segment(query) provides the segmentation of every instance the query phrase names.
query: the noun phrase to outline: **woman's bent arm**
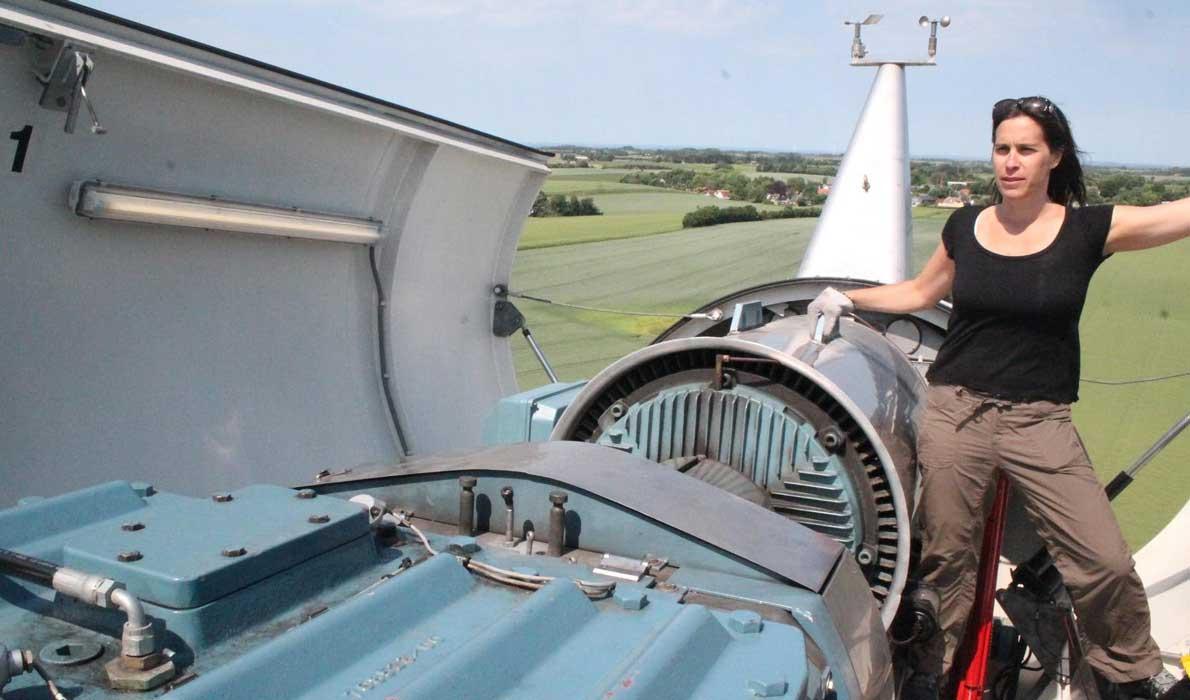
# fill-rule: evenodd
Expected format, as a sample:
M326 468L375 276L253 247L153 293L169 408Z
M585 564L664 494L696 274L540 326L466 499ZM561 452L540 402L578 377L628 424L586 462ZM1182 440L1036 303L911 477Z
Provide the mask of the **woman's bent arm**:
M867 288L847 291L847 295L857 308L890 313L907 313L930 308L951 292L955 271L954 262L948 255L943 244L939 244L925 266L915 278L903 282L871 288Z
M1104 249L1104 254L1152 248L1190 237L1190 197L1172 202L1149 206L1114 206L1111 225Z

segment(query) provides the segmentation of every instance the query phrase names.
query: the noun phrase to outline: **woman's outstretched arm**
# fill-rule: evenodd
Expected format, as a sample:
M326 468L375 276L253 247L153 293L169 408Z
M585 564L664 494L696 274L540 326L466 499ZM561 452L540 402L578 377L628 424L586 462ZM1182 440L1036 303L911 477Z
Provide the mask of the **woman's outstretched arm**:
M1111 224L1104 248L1104 254L1152 248L1190 237L1190 197L1175 201L1151 206L1114 206Z
M943 244L939 244L921 271L915 278L898 283L871 288L852 290L846 293L857 308L890 313L906 313L930 308L951 292L955 271L954 261L949 257Z

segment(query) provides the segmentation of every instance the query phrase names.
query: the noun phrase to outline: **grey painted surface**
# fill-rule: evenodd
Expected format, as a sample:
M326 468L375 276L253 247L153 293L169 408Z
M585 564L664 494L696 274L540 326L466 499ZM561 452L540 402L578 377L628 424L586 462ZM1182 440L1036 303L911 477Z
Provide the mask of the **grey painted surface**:
M31 49L0 46L0 131L34 126L23 173L11 173L14 140L0 154L0 468L0 507L28 494L51 494L117 477L147 480L184 493L203 493L253 482L297 483L315 472L400 457L383 402L378 366L375 298L365 246L80 219L66 208L67 190L75 179L97 179L157 189L383 219L386 225L379 258L390 296L394 391L411 443L419 452L479 443L482 413L516 386L507 341L490 337L491 283L507 276L520 227L545 172L451 142L433 142L273 95L226 84L114 51L97 49L89 91L108 134L88 134L83 116L75 134L63 134L64 115L37 107L40 87L31 76ZM110 35L126 42L134 31L111 27ZM84 17L89 31L105 30L99 21ZM202 52L179 46L190 59ZM48 7L59 20L69 12ZM158 51L169 43L151 38Z

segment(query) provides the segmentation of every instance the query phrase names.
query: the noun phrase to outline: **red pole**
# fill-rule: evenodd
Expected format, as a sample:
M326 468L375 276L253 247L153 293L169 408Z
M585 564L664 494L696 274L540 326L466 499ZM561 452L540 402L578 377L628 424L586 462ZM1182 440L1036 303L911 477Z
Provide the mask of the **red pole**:
M958 684L956 700L982 700L985 685L991 641L997 572L1000 556L1009 489L1009 481L1001 475L998 479L994 505L985 527L973 610L967 625L963 643L958 651L955 666L964 673Z

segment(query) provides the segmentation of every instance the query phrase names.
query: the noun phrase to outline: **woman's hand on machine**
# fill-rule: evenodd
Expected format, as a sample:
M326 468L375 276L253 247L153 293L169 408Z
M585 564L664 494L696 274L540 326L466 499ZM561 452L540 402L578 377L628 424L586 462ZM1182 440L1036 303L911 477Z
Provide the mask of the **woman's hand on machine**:
M823 318L822 331L822 338L830 337L834 333L838 323L838 319L843 315L852 313L855 307L851 299L845 294L831 287L827 287L807 306L807 314L815 324L819 316Z

